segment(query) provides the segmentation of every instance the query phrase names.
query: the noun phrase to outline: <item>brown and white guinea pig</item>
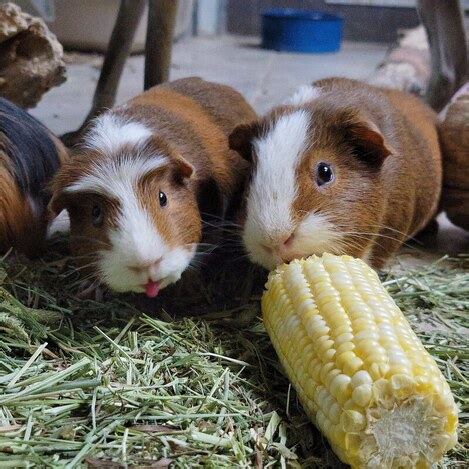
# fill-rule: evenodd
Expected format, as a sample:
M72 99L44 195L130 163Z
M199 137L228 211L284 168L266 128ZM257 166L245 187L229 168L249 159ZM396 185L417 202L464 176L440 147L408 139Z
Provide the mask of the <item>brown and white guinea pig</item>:
M12 247L30 256L38 255L42 250L47 228L47 206L49 198L46 187L63 161L67 160L67 151L58 139L54 136L37 120L20 108L5 99L0 98L0 252L4 252Z
M237 153L229 149L228 136L239 123L252 121L256 114L240 94L230 87L208 82L198 78L186 78L155 87L97 118L85 137L83 145L69 162L62 167L53 183L53 196L50 206L55 215L65 209L69 212L71 224L71 249L83 267L90 264L99 281L117 292L144 292L151 297L156 296L161 289L178 280L191 263L201 238L203 213L221 217L233 194L241 189L248 165Z
M288 104L278 107L262 119L248 125L239 126L230 137L230 146L253 163L251 176L245 192L244 209L240 216L243 224L243 241L251 259L269 269L282 262L326 252L360 257L376 268L381 268L404 242L426 226L437 210L441 187L441 160L436 128L436 115L424 104L416 98L398 91L381 89L349 79L331 78L318 81L307 87L301 87Z

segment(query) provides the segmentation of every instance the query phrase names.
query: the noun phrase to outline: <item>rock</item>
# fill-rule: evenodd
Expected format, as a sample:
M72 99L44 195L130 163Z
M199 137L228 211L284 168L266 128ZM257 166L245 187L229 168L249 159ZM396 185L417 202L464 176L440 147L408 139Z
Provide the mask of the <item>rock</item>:
M43 94L53 87L62 84L66 79L66 69L63 60L63 49L54 34L51 33L42 19L34 17L24 12L15 4L9 3L0 6L0 95L25 108L34 107L40 100Z
M401 32L397 47L392 49L387 55L384 60L369 79L368 82L373 85L396 89L409 92L413 94L423 96L425 92L430 76L431 71L429 47L425 31L422 25L419 27Z

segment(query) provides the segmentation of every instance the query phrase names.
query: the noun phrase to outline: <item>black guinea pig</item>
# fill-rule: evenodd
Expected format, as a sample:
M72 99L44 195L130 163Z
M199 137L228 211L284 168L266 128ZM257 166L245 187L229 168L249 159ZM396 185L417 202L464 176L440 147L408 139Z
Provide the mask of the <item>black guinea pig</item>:
M5 99L0 98L0 252L4 253L12 247L29 256L36 256L41 252L47 232L47 207L50 197L46 189L48 184L63 161L68 158L67 150L60 141L42 124L22 109Z

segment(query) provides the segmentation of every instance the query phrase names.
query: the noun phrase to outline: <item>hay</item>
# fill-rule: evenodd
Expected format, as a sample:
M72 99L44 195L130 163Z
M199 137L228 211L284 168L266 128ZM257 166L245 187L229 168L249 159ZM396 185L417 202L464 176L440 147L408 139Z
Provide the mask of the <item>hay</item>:
M277 360L258 316L258 303L262 274L250 268L235 282L225 268L216 272L217 281L212 284L205 279L191 280L196 305L204 304L202 317L172 320L173 313L194 313L185 294L185 302L167 300L143 314L127 297L107 296L101 302L76 300L77 274L67 262L51 259L30 265L17 260L4 261L0 296L0 467L196 467L335 467L340 465L302 411L294 392L280 372ZM469 457L468 425L469 407L468 359L469 355L469 287L468 258L461 257L442 261L420 270L390 275L384 281L447 378L461 409L460 444L442 463L442 467L464 467ZM166 297L174 297L176 289Z

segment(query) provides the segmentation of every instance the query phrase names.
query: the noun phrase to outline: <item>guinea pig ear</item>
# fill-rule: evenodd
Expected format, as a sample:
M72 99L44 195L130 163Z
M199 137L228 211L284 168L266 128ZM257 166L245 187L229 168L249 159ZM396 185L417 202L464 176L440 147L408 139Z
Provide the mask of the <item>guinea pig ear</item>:
M195 169L193 165L180 155L176 155L173 160L175 171L176 177L180 180L187 179L193 177L195 173Z
M67 195L65 189L68 184L66 184L64 179L59 178L61 175L59 171L49 184L47 187L47 192L51 197L48 203L47 210L48 214L48 218L51 220L57 217L61 212L67 208Z
M48 219L52 220L55 218L66 208L65 197L62 191L54 191L53 195L48 204L47 209Z
M246 161L252 162L254 157L252 141L257 137L260 136L262 127L261 123L258 120L249 124L241 124L236 127L229 136L229 147L240 154Z
M364 119L356 119L346 127L346 135L347 143L351 143L355 151L354 152L356 157L373 167L380 168L386 158L393 153L393 149L388 145L378 127L371 121Z

